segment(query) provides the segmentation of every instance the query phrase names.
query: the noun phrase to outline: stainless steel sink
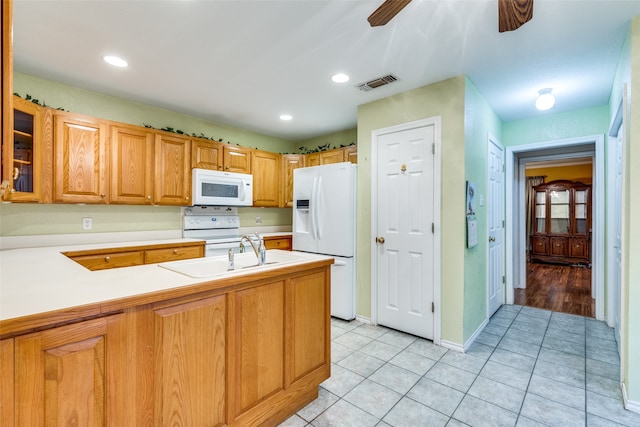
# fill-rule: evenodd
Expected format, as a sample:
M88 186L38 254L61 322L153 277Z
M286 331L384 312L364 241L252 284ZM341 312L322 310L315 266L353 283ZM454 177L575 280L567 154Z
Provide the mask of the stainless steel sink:
M235 270L228 270L229 261L227 256L220 256L170 262L158 264L158 266L193 278L202 278L236 274L246 272L249 270L257 270L273 268L283 264L287 264L302 260L305 258L295 254L282 251L268 251L265 265L259 265L254 252L249 252L235 255Z

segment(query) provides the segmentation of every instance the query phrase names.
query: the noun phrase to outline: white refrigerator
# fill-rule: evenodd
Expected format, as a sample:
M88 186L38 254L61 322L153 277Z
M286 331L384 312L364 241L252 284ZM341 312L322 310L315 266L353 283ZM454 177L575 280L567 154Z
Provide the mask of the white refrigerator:
M356 176L356 165L349 162L294 169L293 204L293 250L334 256L335 261L331 269L331 315L347 320L355 319L355 252Z

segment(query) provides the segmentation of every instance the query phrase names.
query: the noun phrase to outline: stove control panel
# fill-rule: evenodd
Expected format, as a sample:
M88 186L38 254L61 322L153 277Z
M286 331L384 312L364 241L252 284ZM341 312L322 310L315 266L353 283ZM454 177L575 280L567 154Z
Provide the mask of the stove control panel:
M233 215L212 216L198 215L196 216L183 216L185 230L200 230L209 229L232 228L240 228L240 221L239 216Z

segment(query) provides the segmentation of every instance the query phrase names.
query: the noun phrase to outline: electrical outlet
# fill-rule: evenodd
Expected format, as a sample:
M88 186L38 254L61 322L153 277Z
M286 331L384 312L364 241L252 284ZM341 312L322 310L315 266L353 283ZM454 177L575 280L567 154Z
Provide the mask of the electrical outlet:
M83 217L82 220L82 226L83 230L91 230L92 228L92 218L90 217Z
M256 216L255 219L255 223L257 224L261 224L262 222L262 218L260 216Z

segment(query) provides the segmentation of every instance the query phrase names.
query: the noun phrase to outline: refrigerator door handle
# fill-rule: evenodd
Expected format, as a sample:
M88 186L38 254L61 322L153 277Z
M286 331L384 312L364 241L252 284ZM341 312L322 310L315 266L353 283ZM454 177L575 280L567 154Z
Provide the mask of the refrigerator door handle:
M316 203L314 209L316 213L317 238L318 240L322 240L322 219L319 213L320 209L322 194L322 175L318 179L318 183L316 195Z
M317 241L317 217L316 210L317 200L316 202L317 194L317 186L318 178L314 177L312 188L311 199L310 203L311 203L310 209L311 223L311 231L313 239Z

